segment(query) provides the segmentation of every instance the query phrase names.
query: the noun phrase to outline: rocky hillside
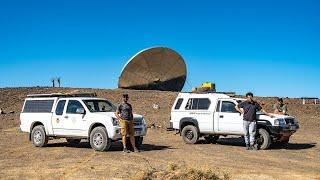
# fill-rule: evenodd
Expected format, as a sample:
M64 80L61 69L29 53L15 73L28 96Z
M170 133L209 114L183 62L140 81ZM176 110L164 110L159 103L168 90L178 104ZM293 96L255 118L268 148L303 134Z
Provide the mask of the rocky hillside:
M86 89L64 88L63 87L62 92L96 92L98 96L109 99L115 103L120 103L122 99L121 96L124 93L128 93L135 112L144 115L149 125L154 123L162 128L166 128L169 122L170 116L170 110L177 94L176 92L153 91L124 90L120 89L116 89L112 90L108 89ZM51 88L28 87L30 88L0 88L0 108L2 108L6 114L0 114L0 129L4 129L12 127L18 127L19 123L19 115L23 102L23 101L27 94L44 93L51 93ZM320 124L320 105L302 105L301 99L285 99L284 101L289 105L289 114L296 116L299 120L301 125L313 128ZM276 99L272 97L257 97L257 101L261 103L268 111L272 111L272 104L276 102Z

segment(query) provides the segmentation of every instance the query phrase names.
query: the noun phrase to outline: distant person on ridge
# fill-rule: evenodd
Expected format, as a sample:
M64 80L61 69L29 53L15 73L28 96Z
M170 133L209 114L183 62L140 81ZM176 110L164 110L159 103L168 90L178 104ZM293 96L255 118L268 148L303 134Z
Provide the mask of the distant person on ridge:
M274 109L274 113L277 114L287 115L287 105L285 104L284 103L282 98L277 98L277 102L278 103L274 104L273 109Z
M131 152L127 149L126 137L129 136L131 144L134 150L134 152L139 152L135 145L135 141L134 132L135 134L133 118L132 107L128 102L129 97L128 94L123 94L123 101L118 107L115 114L120 124L121 128L122 139L123 147L123 151L127 153Z
M256 150L254 147L256 132L256 112L260 111L264 113L269 116L273 117L273 116L266 112L257 102L253 100L253 93L249 92L246 95L247 100L240 103L236 106L235 107L237 111L241 113L242 116L243 114L243 119L244 135L246 147L247 150ZM243 110L239 109L242 108Z

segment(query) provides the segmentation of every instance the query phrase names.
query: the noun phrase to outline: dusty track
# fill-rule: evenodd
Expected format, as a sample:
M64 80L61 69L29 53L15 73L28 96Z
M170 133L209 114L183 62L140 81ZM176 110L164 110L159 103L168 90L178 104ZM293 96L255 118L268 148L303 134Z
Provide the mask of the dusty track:
M94 152L87 142L83 142L78 146L72 146L67 144L64 139L50 141L49 146L45 148L35 148L27 139L27 134L19 133L16 127L0 132L0 177L7 179L26 178L74 179L81 178L120 178L129 179L134 176L136 172L152 167L159 169L164 168L171 162L192 167L203 167L218 168L224 171L229 172L234 179L256 178L275 179L313 179L320 178L320 150L318 146L320 142L319 132L307 132L303 129L295 135L292 139L288 149L284 149L274 148L270 150L260 151L248 151L244 150L242 139L236 138L222 138L218 144L206 144L203 140L195 145L190 145L184 144L179 136L168 132L157 130L150 130L142 148L143 152L126 154L121 152L122 148L120 143L113 143L113 147L107 152Z

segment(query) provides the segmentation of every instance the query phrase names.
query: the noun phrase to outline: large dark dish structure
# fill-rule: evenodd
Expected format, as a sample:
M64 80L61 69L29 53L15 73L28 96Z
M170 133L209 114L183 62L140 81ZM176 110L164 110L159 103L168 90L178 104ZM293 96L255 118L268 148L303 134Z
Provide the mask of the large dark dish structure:
M171 49L164 47L153 47L141 51L132 57L127 63L123 69L120 76L118 84L119 88L129 89L144 90L151 90L174 91L181 91L185 83L186 79L186 65L182 57L175 51Z

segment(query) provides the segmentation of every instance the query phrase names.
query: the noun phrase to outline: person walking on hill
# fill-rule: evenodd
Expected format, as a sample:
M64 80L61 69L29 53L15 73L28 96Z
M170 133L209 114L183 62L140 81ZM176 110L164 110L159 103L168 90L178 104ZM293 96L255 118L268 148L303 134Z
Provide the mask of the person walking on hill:
M254 147L256 132L256 112L260 111L264 113L269 116L273 117L273 116L266 112L260 105L260 104L253 100L253 93L249 92L246 95L247 100L242 102L235 106L236 110L241 113L242 116L243 114L243 119L244 135L246 147L247 150L256 150ZM239 109L242 108L243 110Z
M131 152L127 149L127 144L126 139L128 135L130 137L130 141L133 148L134 152L139 152L135 145L135 141L134 132L135 134L133 118L132 108L131 104L128 103L129 98L128 94L123 94L123 101L118 107L116 111L115 115L117 118L121 127L121 131L123 147L123 151L127 153Z

